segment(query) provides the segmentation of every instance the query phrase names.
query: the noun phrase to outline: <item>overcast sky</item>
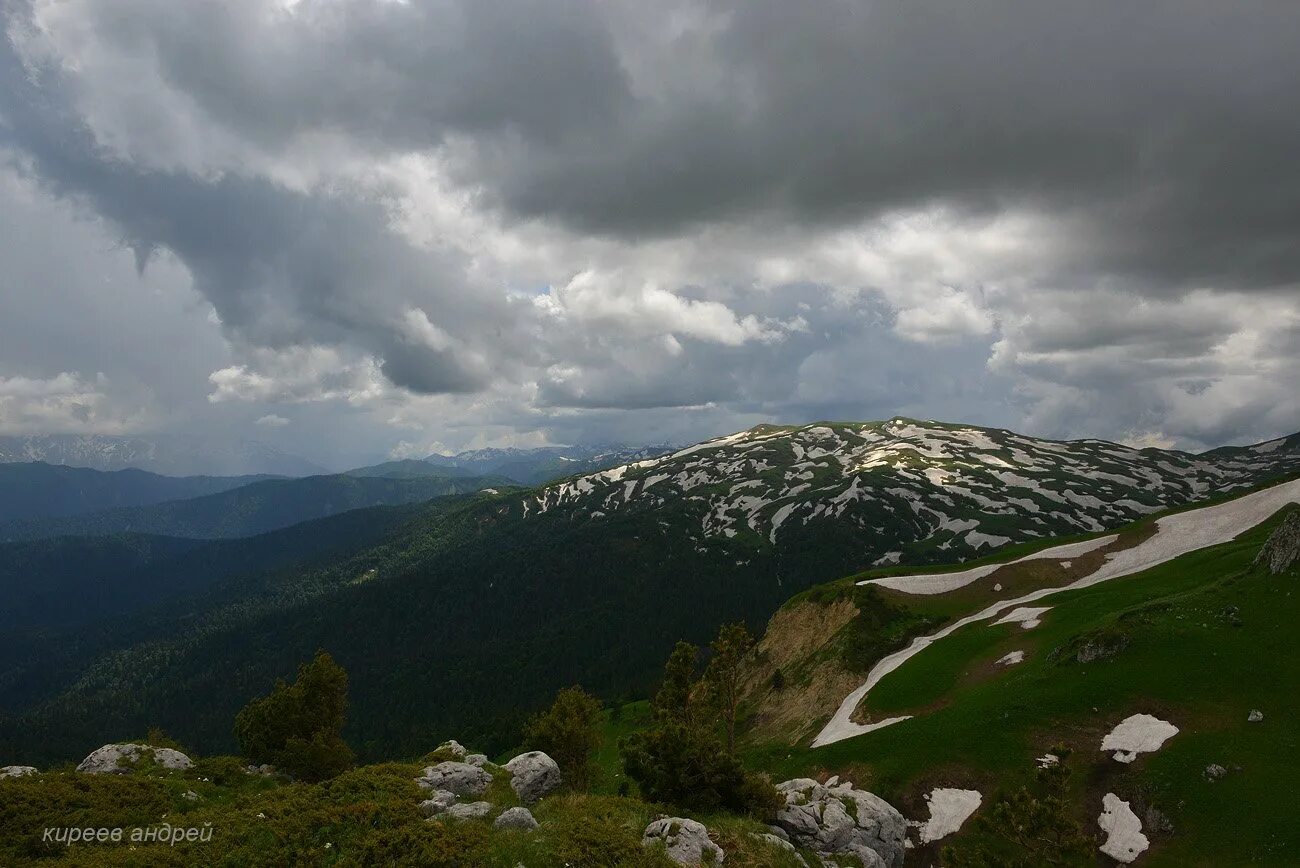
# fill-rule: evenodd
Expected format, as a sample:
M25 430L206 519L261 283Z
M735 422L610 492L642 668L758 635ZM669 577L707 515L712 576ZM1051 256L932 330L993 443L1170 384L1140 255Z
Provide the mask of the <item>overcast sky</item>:
M480 0L0 0L0 432L197 433L259 439L332 465L485 445L691 441L759 423L914 416L980 423L1054 437L1094 437L1189 448L1262 440L1300 428L1300 3L1272 2L891 2Z

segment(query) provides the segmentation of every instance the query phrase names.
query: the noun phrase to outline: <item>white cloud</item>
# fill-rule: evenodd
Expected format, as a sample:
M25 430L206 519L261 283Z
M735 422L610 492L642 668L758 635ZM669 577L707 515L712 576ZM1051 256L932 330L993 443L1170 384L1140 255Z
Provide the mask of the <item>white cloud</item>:
M75 372L62 372L52 377L42 378L18 376L0 377L0 434L74 433L94 433L117 434L132 432L149 420L141 410L130 411L120 402L115 402L110 395L111 383L102 373L90 378Z
M261 427L273 429L278 428L282 428L290 424L290 420L277 414L269 414L261 416L253 423Z
M249 364L239 364L213 371L208 377L213 388L208 397L209 402L275 402L292 403L341 401L352 404L369 404L380 400L393 389L379 373L377 362L368 358L346 358L339 351L326 347L295 347L285 351L253 350L248 353L254 360Z

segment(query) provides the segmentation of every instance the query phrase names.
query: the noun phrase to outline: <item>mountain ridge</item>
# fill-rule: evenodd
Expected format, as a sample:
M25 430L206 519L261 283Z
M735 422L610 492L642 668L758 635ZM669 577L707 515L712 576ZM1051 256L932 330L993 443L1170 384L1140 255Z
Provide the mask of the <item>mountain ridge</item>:
M644 693L677 638L702 643L724 622L745 621L756 629L794 593L870 568L892 551L905 563L955 562L995 548L976 534L1029 542L1117 524L1230 489L1242 490L1296 471L1300 439L1260 452L1247 448L1209 458L1085 443L1065 445L956 425L871 433L865 423L839 433L808 425L774 437L742 433L528 491L468 494L429 503L381 544L340 550L326 565L225 577L193 605L110 632L92 654L67 664L75 680L49 679L47 695L0 725L0 744L20 756L33 750L24 733L41 731L47 752L71 751L92 727L126 733L157 724L198 745L222 747L229 741L228 718L242 703L324 647L358 676L353 737L366 757L419 750L421 731L458 731L493 749L509 744L525 716L560 686L577 683L606 696ZM999 446L954 453L982 436ZM1011 484L987 474L1014 472L1030 483ZM1084 470L1112 476L1081 487ZM41 679L37 658L20 677ZM785 519L772 534L776 512L793 504ZM812 480L785 478L811 472Z
M230 476L257 474L300 476L325 473L325 468L306 459L289 454L259 441L241 440L230 443L211 438L204 440L179 436L133 437L93 434L87 435L52 434L48 435L0 435L0 463L43 461L47 463L110 471L134 468L169 476L215 475Z
M36 540L64 536L104 536L125 533L135 533L187 538L218 539L249 536L360 508L408 504L443 496L470 492L510 483L502 478L440 475L368 477L345 473L285 479L265 479L207 495L140 506L118 508L55 518L0 522L0 541Z

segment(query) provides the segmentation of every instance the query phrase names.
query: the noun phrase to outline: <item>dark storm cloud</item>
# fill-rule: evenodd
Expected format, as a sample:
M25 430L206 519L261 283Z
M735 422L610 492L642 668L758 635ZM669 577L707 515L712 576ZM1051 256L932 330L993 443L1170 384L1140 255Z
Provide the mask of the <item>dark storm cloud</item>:
M465 337L508 328L512 316L505 302L468 293L456 281L456 262L415 248L392 235L380 204L342 192L296 192L262 179L227 173L210 180L183 172L145 171L106 156L68 109L61 83L48 71L36 87L10 50L0 50L0 144L15 148L28 158L25 168L53 194L85 203L117 229L143 268L154 250L164 247L181 259L233 338L253 346L283 348L349 344L375 355L394 384L419 392L469 392L486 386L491 372L463 355L464 341L431 345L401 329L407 311L420 308L443 330ZM511 354L502 351L495 362L506 366Z
M721 32L707 44L731 86L666 105L647 102L611 116L619 123L570 151L529 143L514 162L490 163L503 202L528 214L557 213L591 231L673 231L685 223L771 209L790 219L815 222L841 220L935 202L977 211L1026 205L1077 218L1081 251L1076 269L1132 273L1145 279L1138 291L1197 279L1251 286L1293 282L1300 259L1300 175L1291 170L1300 145L1300 116L1286 108L1300 90L1300 6L1281 4L1146 3L796 4L774 1L729 4Z
M822 224L937 203L977 212L1027 206L1074 219L1080 280L1111 272L1140 276L1138 291L1175 290L1192 280L1250 287L1293 283L1300 256L1295 237L1300 209L1300 175L1290 169L1300 145L1300 115L1288 108L1300 89L1300 5L1278 3L1153 2L793 3L778 0L666 5L566 2L302 3L291 16L249 2L200 4L135 0L87 7L97 38L113 51L154 57L160 82L181 93L209 120L272 149L307 131L341 132L376 152L419 150L457 144L458 177L511 214L562 220L579 231L631 235L676 233L700 221L738 219L769 211L788 220Z
M787 0L616 2L489 0L174 3L169 0L11 0L0 50L0 148L52 196L87 207L146 262L157 250L173 252L217 313L234 358L211 376L214 401L399 400L371 381L372 372L415 394L486 396L476 411L495 425L549 427L565 439L593 439L582 430L717 433L729 422L905 413L1003 423L1014 399L1031 431L1109 435L1171 427L1194 438L1231 439L1300 423L1300 408L1279 384L1292 377L1300 266L1300 116L1290 108L1300 88L1300 4L1161 2L792 3ZM470 244L437 221L425 247L393 228L401 207L423 197L491 240ZM550 255L498 265L536 242ZM523 286L550 292L530 300L505 292ZM592 280L564 294L565 281L589 271ZM711 232L732 245L712 259ZM671 408L705 406L692 423ZM642 252L662 243L664 269Z

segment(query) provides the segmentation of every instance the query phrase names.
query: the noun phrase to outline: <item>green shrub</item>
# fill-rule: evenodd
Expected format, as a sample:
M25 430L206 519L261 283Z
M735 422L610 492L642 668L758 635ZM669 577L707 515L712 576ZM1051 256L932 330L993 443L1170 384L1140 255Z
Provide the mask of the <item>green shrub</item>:
M668 722L628 736L621 745L626 771L638 784L642 793L648 800L667 803L694 811L730 810L764 820L770 819L779 807L778 793L766 778L746 771L735 755L728 752L716 734L703 727Z
M235 732L243 754L254 763L268 763L302 780L317 781L335 776L353 764L354 755L341 736L347 704L347 675L328 653L320 650L312 662L301 666L296 681L291 685L279 680L270 695L250 702L236 717Z
M143 743L155 747L168 748L187 753L186 749L178 742L168 736L161 728L151 726Z
M988 838L973 845L945 847L941 864L955 868L1037 868L1044 865L1063 866L1091 866L1096 864L1096 842L1086 833L1076 817L1069 796L1071 771L1067 763L1071 751L1059 745L1050 752L1059 757L1059 763L1039 770L1034 785L999 795L988 811L977 818L976 825Z
M550 708L528 720L524 732L526 742L533 748L544 751L554 759L560 767L565 783L575 790L584 791L590 789L593 773L593 759L601 744L601 703L577 686L561 690Z

